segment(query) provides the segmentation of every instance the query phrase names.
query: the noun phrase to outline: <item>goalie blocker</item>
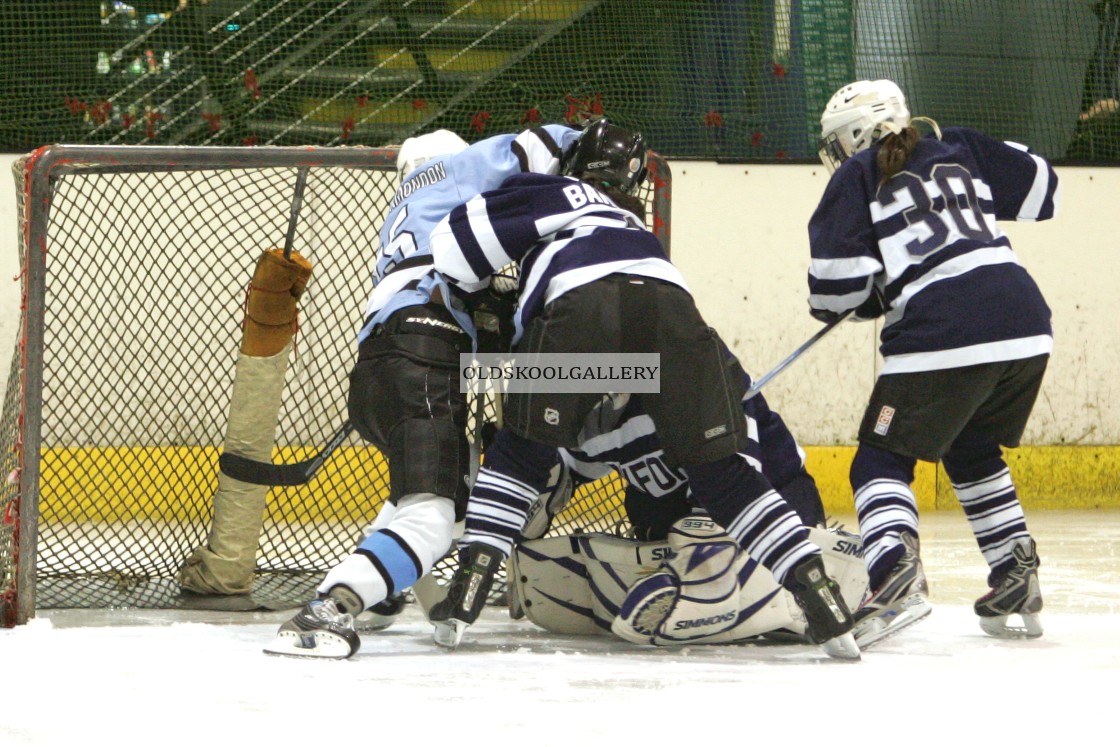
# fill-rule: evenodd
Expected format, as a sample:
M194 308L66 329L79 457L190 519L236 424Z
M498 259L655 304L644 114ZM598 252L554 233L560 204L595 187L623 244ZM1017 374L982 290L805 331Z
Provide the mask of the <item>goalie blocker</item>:
M677 520L664 542L644 542L597 533L529 540L518 545L510 559L510 612L515 619L523 616L544 629L557 633L613 635L637 644L665 646L703 643L722 644L764 639L807 643L805 616L790 593L777 584L771 573L743 553L715 522L701 513ZM821 548L827 573L835 579L848 606L857 607L868 586L860 536L837 530L810 528L810 539Z

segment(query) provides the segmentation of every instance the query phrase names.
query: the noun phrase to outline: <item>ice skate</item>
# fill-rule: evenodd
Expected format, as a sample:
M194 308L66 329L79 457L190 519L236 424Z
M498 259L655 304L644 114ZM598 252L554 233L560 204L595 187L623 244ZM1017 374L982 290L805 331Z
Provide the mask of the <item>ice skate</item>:
M857 660L861 658L859 647L852 633L853 621L850 613L840 594L839 587L826 573L822 559L818 556L802 562L791 571L793 582L789 589L798 605L805 614L807 625L806 635L813 642L819 644L830 657L848 660Z
M350 657L360 649L360 639L354 628L353 616L340 612L335 600L331 596L310 601L290 620L280 627L274 640L263 649L264 653L305 658L321 658L342 659Z
M355 630L360 633L376 632L386 629L392 625L404 608L408 601L406 593L396 593L375 605L355 616L354 622Z
M901 537L904 548L903 554L881 586L865 599L855 614L854 634L857 644L863 649L921 620L931 612L932 608L928 598L928 586L920 558L918 538L909 533L903 533Z
M485 605L497 572L503 560L503 555L497 549L481 543L472 543L462 551L459 565L449 585L446 597L432 606L428 617L435 627L434 640L438 645L448 648L457 648L467 628L476 621Z
M999 579L989 593L977 600L974 607L979 618L980 626L987 635L999 638L1038 638L1044 633L1038 613L1042 610L1043 604L1037 570L1040 564L1034 540L1030 538L1016 540L1011 552L1017 564ZM1020 615L1022 626L1007 625L1010 615Z

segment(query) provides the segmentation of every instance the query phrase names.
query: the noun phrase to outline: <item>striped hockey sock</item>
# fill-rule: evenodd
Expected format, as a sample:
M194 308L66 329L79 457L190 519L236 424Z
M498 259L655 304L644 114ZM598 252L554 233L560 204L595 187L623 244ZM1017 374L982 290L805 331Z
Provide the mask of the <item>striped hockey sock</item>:
M963 508L981 551L992 573L992 579L1001 571L1015 565L1012 550L1016 540L1029 537L1023 510L1016 493L1008 467L980 480L959 484L953 481L952 486Z
M529 510L540 492L532 486L484 466L480 471L472 491L470 503L466 515L465 532L460 541L461 545L479 542L496 547L508 557L527 520Z
M878 588L904 552L901 537L902 533L910 533L918 537L916 499L908 483L888 479L875 479L861 486L855 493L855 503L860 531L863 538L865 561L867 565L871 590Z
M771 571L778 582L783 583L790 570L804 560L819 554L819 549L808 540L808 531L797 515L761 474L751 468L740 456L736 455L710 464L689 466L685 469L690 479L692 491L709 513L752 558Z
M550 473L558 458L557 449L520 437L504 429L499 431L486 453L485 459L472 490L466 515L465 532L459 543L461 547L476 542L481 542L496 548L508 557L527 521L529 510L547 486Z

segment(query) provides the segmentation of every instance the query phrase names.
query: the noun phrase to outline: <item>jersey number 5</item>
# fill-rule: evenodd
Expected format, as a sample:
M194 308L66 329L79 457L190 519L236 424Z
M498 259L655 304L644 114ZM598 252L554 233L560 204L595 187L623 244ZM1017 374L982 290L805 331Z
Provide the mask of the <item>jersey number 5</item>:
M390 240L387 244L382 246L381 252L384 259L391 263L383 271L387 273L389 269L397 263L413 254L418 250L413 233L409 231L401 231L400 226L406 220L409 206L405 205L396 217L389 231Z

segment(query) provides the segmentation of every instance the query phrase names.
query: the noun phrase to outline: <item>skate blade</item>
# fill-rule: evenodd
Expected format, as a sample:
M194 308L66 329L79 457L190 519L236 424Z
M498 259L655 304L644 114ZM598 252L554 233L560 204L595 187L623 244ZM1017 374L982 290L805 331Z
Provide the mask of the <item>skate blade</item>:
M467 623L453 619L442 621L433 621L434 630L433 633L433 639L436 644L444 648L455 649L459 646L466 630L469 626Z
M367 633L381 631L390 627L396 619L398 615L383 615L370 611L365 611L357 616L354 620L354 627L356 632L363 633Z
M327 631L319 631L300 634L295 631L281 631L276 635L275 639L263 648L265 654L302 658L346 659L353 655L358 649L345 639Z
M988 635L996 638L1007 639L1030 639L1042 637L1043 629L1038 614L1018 614L1022 621L1022 626L1008 625L1008 620L1014 615L1006 615L994 617L979 617L980 628Z
M829 657L842 660L855 661L859 661L861 657L860 649L853 634L849 632L824 642L821 647Z
M865 650L875 643L892 636L904 629L911 626L930 614L933 605L923 595L917 594L904 600L900 609L887 610L859 621L853 629L854 639L861 650Z

